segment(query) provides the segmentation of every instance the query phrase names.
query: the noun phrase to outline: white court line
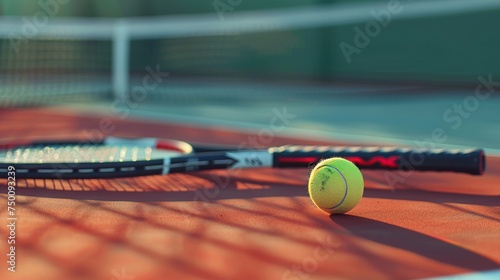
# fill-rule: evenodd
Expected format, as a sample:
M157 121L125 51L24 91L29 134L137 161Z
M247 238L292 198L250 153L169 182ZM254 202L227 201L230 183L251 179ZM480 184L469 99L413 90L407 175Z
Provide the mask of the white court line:
M464 274L447 276L432 278L427 278L422 280L496 280L500 279L500 269L498 270L493 270L477 272Z
M416 146L415 141L386 137L374 136L370 136L354 134L335 132L328 132L302 128L286 127L284 131L279 133L279 136L291 138L317 140L334 141L347 142L355 144L383 145L408 146ZM156 112L135 110L132 114L136 114L136 116L145 117L149 119L159 120L160 119L167 120L172 123L182 124L205 125L223 125L237 131L256 134L264 126L255 124L243 122L215 119L211 119L204 117L198 117L188 116L166 113L160 113ZM439 148L454 149L478 148L469 146L448 144L439 144ZM485 149L486 154L500 156L500 149Z
M388 137L372 136L335 132L321 131L310 129L290 127L286 127L284 131L277 133L277 136L291 138L306 140L347 142L348 143L363 145L374 145L387 146L389 145L415 147L416 145L415 141ZM201 117L190 116L146 110L135 109L130 111L130 116L136 119L142 118L149 121L166 121L173 124L184 124L200 126L204 127L210 125L224 126L238 132L256 134L263 128L263 124L258 124ZM109 105L65 105L71 108L68 113L74 114L75 110L83 112L89 112L102 114L104 107L109 109ZM438 148L457 149L478 148L471 146L448 144L439 144ZM488 156L500 156L500 149L484 148L485 151Z

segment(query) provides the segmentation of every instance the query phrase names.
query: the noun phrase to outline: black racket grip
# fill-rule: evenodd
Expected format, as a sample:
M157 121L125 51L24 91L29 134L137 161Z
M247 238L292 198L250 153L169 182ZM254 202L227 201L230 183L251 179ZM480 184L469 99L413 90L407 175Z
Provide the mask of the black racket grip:
M321 160L332 157L340 157L345 158L353 162L361 169L377 169L411 171L415 170L422 171L430 171L453 172L465 173L475 175L480 175L484 173L486 163L484 151L480 149L432 149L428 150L422 149L383 147L354 147L350 146L342 147L318 146L281 146L283 147L271 148L268 151L273 154L273 167L309 167L313 166Z

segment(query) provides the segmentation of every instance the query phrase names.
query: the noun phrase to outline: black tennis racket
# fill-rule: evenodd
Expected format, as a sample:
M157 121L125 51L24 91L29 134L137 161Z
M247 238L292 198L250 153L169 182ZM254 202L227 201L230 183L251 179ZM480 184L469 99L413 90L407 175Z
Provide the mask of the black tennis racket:
M107 178L179 173L203 170L266 167L288 168L295 167L307 168L324 158L335 157L344 157L363 169L407 170L430 171L447 171L481 175L485 168L485 157L483 149L444 149L426 150L394 147L296 146L291 145L258 150L231 148L216 146L190 144L180 141L149 138L129 139L107 137L102 142L69 141L12 143L0 144L0 177L7 177L8 171L15 169L17 178L57 178L61 179L88 178Z

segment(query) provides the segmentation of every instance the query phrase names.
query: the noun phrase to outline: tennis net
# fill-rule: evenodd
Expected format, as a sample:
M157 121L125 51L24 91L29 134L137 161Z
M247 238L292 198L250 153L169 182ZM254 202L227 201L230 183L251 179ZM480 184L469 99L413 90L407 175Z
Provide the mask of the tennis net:
M62 102L75 102L99 99L145 99L145 91L149 100L201 100L205 98L219 98L223 100L245 96L269 98L271 92L276 96L287 96L304 93L304 88L294 86L297 81L335 80L344 78L383 77L400 74L400 79L421 74L424 78L431 76L457 80L479 74L474 70L462 70L452 73L437 66L426 76L417 64L421 57L412 57L411 68L401 70L396 63L387 63L397 46L384 46L388 41L382 38L361 54L359 61L347 62L339 46L340 42L351 40L355 35L353 28L374 20L373 14L387 9L388 2L320 5L276 10L236 12L226 15L222 21L216 14L120 19L50 18L39 25L28 17L0 17L0 107L41 105ZM466 0L444 1L404 1L401 12L392 15L393 29L390 34L405 33L426 18L426 26L436 25L456 31L460 28L440 26L444 17L465 24L463 18L475 18L498 19L500 1L486 0L470 1ZM371 61L379 48L386 52L385 61ZM482 45L493 43L491 36L482 36L475 44ZM307 91L328 94L330 90L324 87L313 87ZM283 86L275 81L287 81L288 86ZM484 60L473 58L479 63L484 67ZM492 48L490 56L499 55Z

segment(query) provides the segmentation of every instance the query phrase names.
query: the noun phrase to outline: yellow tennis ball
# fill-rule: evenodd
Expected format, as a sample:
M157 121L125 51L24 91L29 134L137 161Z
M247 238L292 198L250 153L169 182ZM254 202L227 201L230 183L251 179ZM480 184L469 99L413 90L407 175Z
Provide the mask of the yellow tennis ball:
M332 158L321 161L312 171L308 183L308 188L309 194L312 200L317 207L326 212L332 214L342 214L354 208L359 202L363 195L364 187L364 182L362 174L355 164L343 158Z

